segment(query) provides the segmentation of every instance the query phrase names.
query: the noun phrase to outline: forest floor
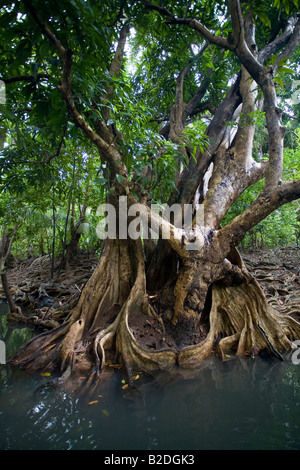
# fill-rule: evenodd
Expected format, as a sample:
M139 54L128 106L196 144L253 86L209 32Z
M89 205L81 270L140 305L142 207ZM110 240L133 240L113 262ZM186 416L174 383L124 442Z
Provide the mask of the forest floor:
M300 247L276 247L278 248L258 249L245 252L241 252L242 257L247 267L251 273L257 280L261 286L270 304L283 313L288 313L292 315L295 309L295 318L299 319L300 297Z
M81 253L64 269L60 269L60 259L56 259L54 275L51 280L51 261L49 255L17 261L16 266L6 271L11 291L16 304L21 307L22 313L8 315L10 321L31 323L44 328L54 328L67 319L68 315L79 299L82 290L97 265L99 257L93 254L85 253ZM293 313L293 309L300 311L300 247L285 247L240 251L243 259L250 272L256 277L264 291L269 303L283 312ZM5 300L2 285L0 285L0 301Z
M91 276L98 263L99 256L90 253L80 252L77 257L64 268L61 268L61 259L59 256L55 261L54 274L51 279L51 259L48 255L22 260L17 260L15 266L7 270L7 276L10 289L16 305L21 308L22 314L8 314L8 320L12 321L29 323L46 328L53 328L65 321L69 313L78 301L83 287ZM2 285L0 283L0 301L5 299Z

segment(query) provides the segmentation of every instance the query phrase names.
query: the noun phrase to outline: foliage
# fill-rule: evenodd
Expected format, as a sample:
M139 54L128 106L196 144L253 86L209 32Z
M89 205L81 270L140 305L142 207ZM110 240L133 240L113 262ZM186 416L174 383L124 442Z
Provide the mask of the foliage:
M243 246L258 247L264 247L285 246L299 244L300 234L300 204L298 200L279 208L256 226L247 234L243 242ZM223 221L224 226L237 215L243 211L254 200L261 190L264 182L260 181L246 190L242 195L230 209ZM300 140L298 136L295 148L285 148L284 171L284 180L292 180L300 179L300 168L299 164L300 156ZM298 134L300 137L300 128L298 128Z
M73 51L72 78L72 97L79 111L89 125L94 126L97 121L103 121L104 111L109 109L109 118L105 125L117 128L120 133L116 140L127 167L131 183L138 183L154 202L166 202L175 188L175 176L188 162L177 145L161 136L161 127L168 122L170 110L174 104L177 78L185 66L190 65L184 83L184 102L189 103L203 82L207 81L203 100L215 108L219 106L241 66L234 55L213 45L205 48L205 40L191 28L183 30L181 25L174 25L170 28L164 17L144 8L144 2L62 0L61 2L33 2L41 18L54 32L59 41ZM62 62L48 38L43 35L22 1L1 2L0 27L1 50L0 55L1 79L6 79L6 104L0 104L0 182L1 197L0 216L2 225L12 225L21 218L22 224L14 249L23 256L32 251L37 254L44 250L51 251L54 223L57 254L63 249L65 238L70 239L70 210L72 203L75 208L75 219L79 218L79 209L85 203L88 207L85 224L81 229L81 247L94 250L98 245L95 230L97 224L96 209L110 191L109 170L92 144L75 125L57 87L62 78ZM300 111L300 104L287 101L299 77L299 49L292 56L280 61L277 76L278 94L285 107L284 122L287 126L284 179L299 179L299 142L297 137ZM242 4L245 12L252 7L257 28L258 46L266 43L282 28L284 23L299 7L299 1L278 0L263 3L254 0ZM225 37L230 35L232 26L227 17L227 2L190 2L186 5L171 1L165 3L175 15L199 17L208 28ZM299 216L298 202L281 209L254 229L264 234L264 244L287 243L294 239ZM203 151L208 143L206 129L211 115L209 111L196 111L186 126L183 135L188 141L193 157L197 148ZM109 73L120 31L124 24L131 25L125 57L118 75L114 76ZM254 156L258 162L268 154L264 117L261 113L243 118L255 119L258 132L254 145ZM259 182L247 190L232 208L224 221L226 223L253 200L263 182ZM110 86L113 91L113 98L103 98ZM277 62L277 54L270 59L269 64Z

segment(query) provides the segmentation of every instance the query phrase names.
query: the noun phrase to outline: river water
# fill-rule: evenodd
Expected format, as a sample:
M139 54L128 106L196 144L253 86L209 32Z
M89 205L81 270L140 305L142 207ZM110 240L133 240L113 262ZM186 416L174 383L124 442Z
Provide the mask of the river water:
M136 389L123 389L123 378L120 371L116 371L97 393L89 398L76 392L51 386L50 376L33 377L7 364L0 365L0 450L16 449L21 450L150 450L154 451L173 450L300 450L300 365L293 364L290 354L283 363L266 359L230 359L223 363L217 358L211 358L205 363L205 367L194 376L188 376L179 370L164 375L164 380L159 376L152 380L141 375L136 381ZM0 320L0 339L5 342L7 360L21 344L35 334L30 328L14 328L5 321L6 306L2 307L2 316Z

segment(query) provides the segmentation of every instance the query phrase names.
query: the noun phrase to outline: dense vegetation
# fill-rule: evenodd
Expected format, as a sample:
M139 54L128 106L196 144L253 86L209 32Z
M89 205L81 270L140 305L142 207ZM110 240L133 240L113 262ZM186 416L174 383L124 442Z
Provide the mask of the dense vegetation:
M297 1L240 2L232 1L159 2L108 0L92 2L82 0L33 2L24 0L1 3L0 29L2 49L0 55L1 102L0 107L0 162L2 249L1 268L4 273L10 251L19 258L49 254L52 260L51 278L54 274L54 260L60 255L62 268L82 250L101 255L98 273L84 291L71 319L45 341L45 347L56 351L49 363L52 367L58 362L64 371L80 341L87 343L87 362L94 351L97 366L104 364L105 352L115 342L127 368L136 365L147 370L172 363L181 345L197 347L182 353L182 362L193 362L209 353L218 337L221 353L238 342L237 351L247 353L270 347L272 351L286 347L299 331L297 322L282 325L268 308L256 283L246 294L242 286L250 281L235 247L298 245L300 237L299 177L300 135L299 5ZM149 204L162 205L168 203L203 205L205 209L205 226L194 236L206 245L192 255L185 248L190 236L184 231L172 231L170 243L135 240L127 243L105 243L99 236L99 205L108 201L116 206L116 198L127 195L129 207L139 201L152 221L158 221ZM165 328L170 318L169 306L173 317L169 333L171 339L160 348L156 345L155 358L141 346L136 346L127 320L132 314L132 330L138 331L136 309L147 314ZM228 317L238 315L231 328L215 306L216 324L205 347L212 288L218 305L225 304L232 294L224 286L229 284L239 299L227 312ZM37 347L43 349L43 338L29 347L28 358ZM258 302L266 317L257 321L255 306ZM249 306L250 324L242 315L245 303ZM274 321L286 339L276 345L278 334ZM113 260L118 264L118 274L114 271ZM159 305L148 300L159 297Z
M94 251L99 249L96 227L98 222L96 211L99 204L104 201L106 188L100 158L89 142L68 117L56 86L60 78L61 64L48 40L32 30L32 20L25 12L22 2L13 2L2 7L1 26L2 35L1 78L6 82L6 102L1 104L1 225L10 228L20 225L12 251L17 257L51 254L55 246L55 255L63 252L71 236L71 224L80 220L80 209L84 204L88 208L79 243L80 248ZM197 40L192 32L182 34L181 27L176 30L176 46L164 19L149 13L141 24L142 14L136 6L126 13L121 8L123 4L102 3L101 22L96 7L84 2L68 2L59 6L53 2L43 2L39 12L55 21L55 14L64 18L63 28L58 32L61 40L71 36L78 50L72 85L82 113L93 121L101 111L92 109L96 94L101 95L108 79L113 81L117 94L110 106L112 111L111 124L117 121L126 137L126 158L137 160L141 169L135 168L136 174L151 162L154 166L155 176L151 189L156 200L163 203L168 199L173 188L177 162L177 144L163 140L159 132L174 98L176 75L189 60L187 43L194 56L194 63L185 84L186 99L192 97L207 70L210 82L206 94L205 104L208 108L195 115L187 131L196 144L205 145L204 134L206 119L210 118L209 108L217 105L229 88L230 80L239 67L229 55L224 63L219 62L219 51L211 46L197 59ZM283 119L286 129L284 179L297 179L299 175L300 132L299 123L300 104L295 98L293 104L289 98L299 84L298 53L297 49L291 57L285 60L278 73L278 94L285 113ZM272 246L299 243L299 203L294 203L280 208L247 234L243 244ZM136 14L132 19L126 58L122 71L117 78L108 76L107 67L94 63L92 49L96 46L104 58L103 64L109 64L113 53L111 42L118 33L118 11L121 16ZM292 12L293 5L273 9L276 21L271 28L267 14L259 6L256 18L262 36L272 37L273 29L279 28ZM226 222L246 208L259 189L254 185L237 201L226 218ZM256 159L261 158L268 153L264 118L262 114L259 118L260 131L255 143ZM206 9L212 25L217 23L216 10L203 4L202 11ZM82 15L85 19L77 30L76 15ZM224 32L228 26L225 22L221 27ZM224 9L225 5L220 4L214 8Z

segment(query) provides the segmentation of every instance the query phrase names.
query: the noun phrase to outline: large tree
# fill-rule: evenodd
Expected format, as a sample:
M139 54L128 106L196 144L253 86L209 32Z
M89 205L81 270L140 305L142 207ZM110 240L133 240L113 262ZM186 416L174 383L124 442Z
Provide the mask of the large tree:
M279 207L300 197L300 181L282 181L285 128L277 96L279 75L299 44L300 21L297 12L297 2L242 2L235 0L220 2L165 2L129 1L100 2L63 1L57 4L24 0L3 6L2 27L5 21L12 27L2 57L3 66L2 79L6 84L8 98L10 93L23 103L27 96L26 111L18 109L17 101L11 105L25 134L33 126L38 129L34 142L46 139L58 150L48 154L58 159L61 138L71 138L71 123L98 149L101 162L101 178L106 187L106 202L116 210L117 230L109 232L99 263L67 321L55 330L38 335L18 353L12 362L30 368L58 368L63 372L88 370L98 376L109 357L122 362L131 378L133 369L150 371L176 364L193 368L215 350L223 357L228 349L240 355L255 355L263 350L280 357L300 335L300 325L292 316L280 314L269 306L260 286L248 271L236 249L247 232ZM263 181L262 190L252 204L225 226L222 221L231 207L244 191L258 181ZM263 158L254 152L257 118L265 118L269 154ZM168 218L157 212L157 202L182 210ZM129 223L138 222L149 230L138 236L129 236ZM182 216L192 207L190 224L181 225ZM124 209L130 216L124 219Z

